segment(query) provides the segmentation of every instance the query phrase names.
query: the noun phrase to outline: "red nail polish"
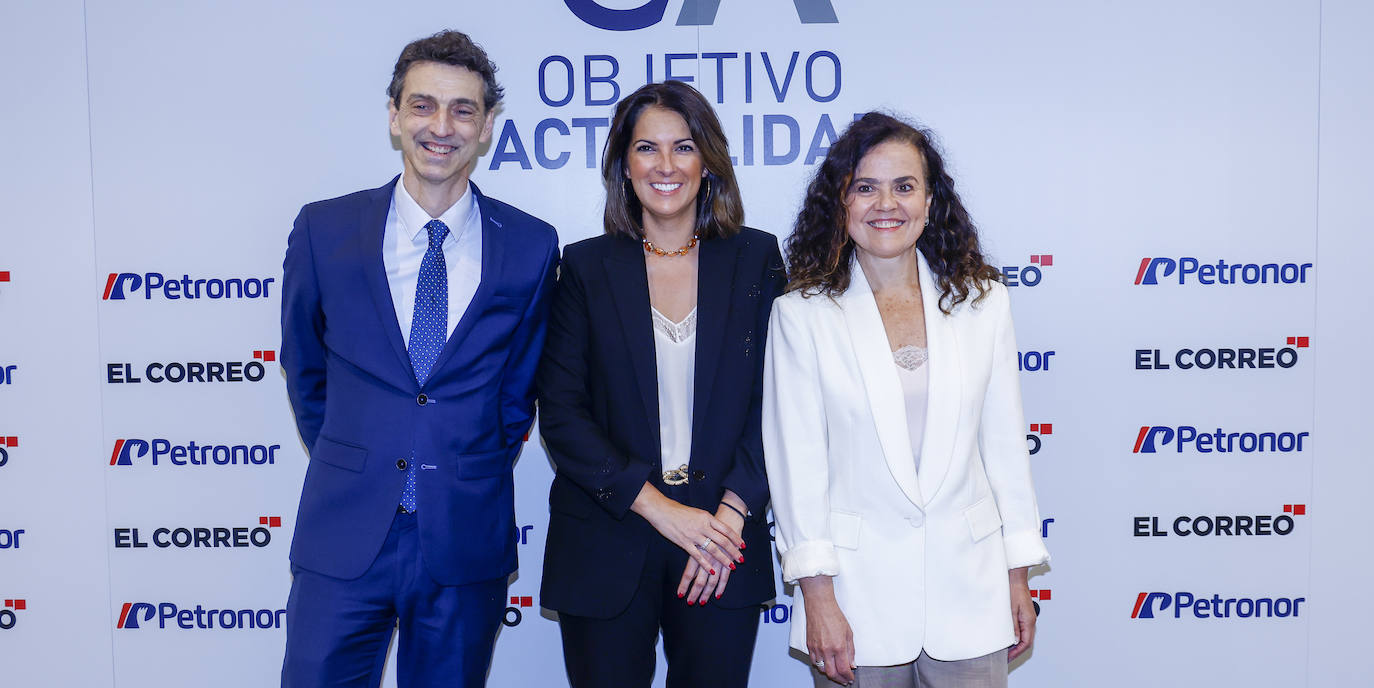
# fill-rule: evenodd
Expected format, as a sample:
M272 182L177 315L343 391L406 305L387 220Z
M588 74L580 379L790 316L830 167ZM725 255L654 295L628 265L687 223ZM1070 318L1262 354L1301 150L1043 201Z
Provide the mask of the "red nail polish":
M721 597L721 594L719 593L717 593L715 597L718 601Z
M685 593L680 592L676 594L678 598L681 599L685 597Z
M716 573L717 572L713 569L710 569L709 571L711 575L715 575Z
M729 565L731 570L735 570L736 568L735 564L732 563Z
M695 603L695 601L690 599L686 602L689 606L693 606Z
M746 543L743 543L743 542L739 544L739 547L741 550L746 548Z
M744 562L744 558L742 554L738 559L739 564Z

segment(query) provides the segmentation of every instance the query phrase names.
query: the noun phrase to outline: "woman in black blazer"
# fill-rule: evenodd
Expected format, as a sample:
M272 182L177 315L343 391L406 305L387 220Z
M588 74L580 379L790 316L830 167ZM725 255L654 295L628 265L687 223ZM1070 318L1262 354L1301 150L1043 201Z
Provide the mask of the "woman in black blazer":
M708 102L690 86L674 81L646 85L619 102L604 151L602 176L606 188L605 235L568 245L564 255L538 378L541 433L555 466L540 604L559 612L566 667L573 687L647 687L652 681L658 632L663 631L669 688L746 686L761 604L774 596L774 580L765 513L768 497L760 431L761 367L771 303L786 283L775 236L741 226L742 206L723 131Z

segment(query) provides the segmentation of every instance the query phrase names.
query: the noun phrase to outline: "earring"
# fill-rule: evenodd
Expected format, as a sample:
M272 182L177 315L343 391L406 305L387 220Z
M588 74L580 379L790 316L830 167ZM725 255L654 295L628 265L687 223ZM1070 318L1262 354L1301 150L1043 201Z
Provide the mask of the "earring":
M711 194L711 180L709 176L705 178L706 183L706 187L705 194L704 198L709 199Z
M928 215L925 219L924 223L924 227L929 227L930 223L930 220Z

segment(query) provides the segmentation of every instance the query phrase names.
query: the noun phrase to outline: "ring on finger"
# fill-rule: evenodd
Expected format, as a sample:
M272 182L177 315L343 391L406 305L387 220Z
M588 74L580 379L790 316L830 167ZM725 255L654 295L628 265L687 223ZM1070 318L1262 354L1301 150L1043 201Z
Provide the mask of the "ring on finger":
M824 669L827 663L822 659L817 661L813 664L819 669Z
M698 548L704 550L714 542L709 538L705 538L702 543L697 545Z

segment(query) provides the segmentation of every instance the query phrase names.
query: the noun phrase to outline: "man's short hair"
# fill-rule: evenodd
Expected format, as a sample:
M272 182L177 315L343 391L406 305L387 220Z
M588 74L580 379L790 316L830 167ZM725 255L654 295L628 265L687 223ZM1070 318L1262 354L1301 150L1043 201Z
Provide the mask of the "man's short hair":
M481 76L484 82L484 109L491 111L501 100L504 90L495 80L496 68L483 49L462 32L445 29L431 36L414 41L405 47L397 60L387 92L395 106L399 108L405 76L412 65L418 62L433 62L465 68Z

